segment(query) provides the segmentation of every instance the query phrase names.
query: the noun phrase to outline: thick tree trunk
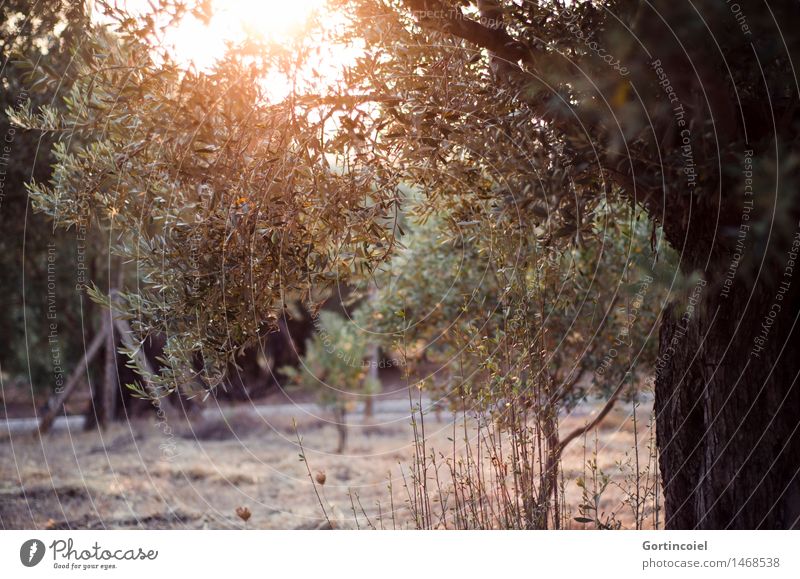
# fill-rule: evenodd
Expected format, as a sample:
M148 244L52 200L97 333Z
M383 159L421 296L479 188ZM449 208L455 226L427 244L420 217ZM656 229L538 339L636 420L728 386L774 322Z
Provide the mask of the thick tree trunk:
M688 298L668 308L662 323L656 381L657 436L665 501L665 523L668 529L711 529L800 528L800 385L797 380L800 369L798 314L800 280L783 276L786 262L772 267L768 275L775 281L751 287L737 282L726 296L719 285L695 286L699 306L692 312ZM792 281L782 300L778 296L781 281Z

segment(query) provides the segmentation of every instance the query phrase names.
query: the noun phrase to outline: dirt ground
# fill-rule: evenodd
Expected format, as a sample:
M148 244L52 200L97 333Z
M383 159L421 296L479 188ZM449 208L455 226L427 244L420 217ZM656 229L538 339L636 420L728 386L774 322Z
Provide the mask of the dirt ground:
M231 528L310 529L327 527L320 500L337 528L409 527L408 497L403 481L413 457L413 437L407 413L378 410L371 424L363 424L358 416L349 429L347 450L342 456L334 453L338 436L325 411L296 407L293 412L277 407L272 411L261 412L239 408L225 408L187 423L170 426L164 421L143 419L113 425L103 432L63 428L43 437L25 432L5 433L0 441L0 528L67 528L226 529ZM571 509L571 526L581 528L573 519L582 498L576 479L586 473L596 441L599 469L611 478L598 503L600 513L612 514L627 527L633 524L624 491L630 474L625 464L635 460L631 406L619 406L606 419L587 445L578 440L566 450L563 463L565 497ZM452 449L452 415L446 414L439 420L428 416L426 426L429 448ZM319 500L309 478L293 428L293 417L302 436L304 452L313 475L324 471L325 481ZM641 463L648 461L648 406L639 407L638 413ZM562 420L563 433L585 424L598 408L585 407ZM246 507L252 514L247 524L236 515L237 507Z

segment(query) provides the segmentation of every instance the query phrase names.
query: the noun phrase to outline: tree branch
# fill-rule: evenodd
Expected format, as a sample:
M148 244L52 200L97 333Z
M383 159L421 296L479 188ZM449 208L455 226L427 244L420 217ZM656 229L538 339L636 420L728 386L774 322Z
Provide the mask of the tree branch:
M451 7L445 4L440 0L404 0L405 4L414 15L421 25L441 30L488 50L511 63L516 63L521 60L532 60L532 53L526 45L515 39L500 27L488 27L465 16L459 7Z
M558 443L556 455L559 459L564 449L569 443L585 434L598 426L614 407L623 389L625 382L621 381L620 383L599 413L593 420L585 425L574 430Z

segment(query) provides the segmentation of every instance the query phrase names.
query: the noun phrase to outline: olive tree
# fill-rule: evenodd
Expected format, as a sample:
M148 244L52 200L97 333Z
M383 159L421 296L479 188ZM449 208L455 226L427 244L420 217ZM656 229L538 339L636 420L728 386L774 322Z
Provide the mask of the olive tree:
M342 0L332 3L343 22L332 30L323 26L285 46L245 47L226 56L209 73L182 70L152 48L153 22L122 18L119 32L98 29L80 52L67 115L22 109L13 116L18 125L81 136L84 146L57 145L58 169L50 185L36 184L31 191L39 207L69 225L87 206L94 221L124 233L118 251L139 263L141 285L126 295L125 308L141 334L157 329L167 333L171 383L200 372L209 386L219 381L215 364L275 324L287 292L313 298L314 285L336 277L366 274L387 259L397 239L398 183L423 190L431 212L449 215L452 223L479 223L475 236L490 239L498 231L526 230L537 243L518 237L513 248L535 267L538 244L564 251L598 242L595 219L601 208L618 202L644 211L653 227L655 247L667 244L677 253L678 276L697 280L694 286L670 285L670 303L662 310L655 391L659 446L668 528L793 527L798 519L800 437L796 425L798 358L792 355L798 285L792 280L798 244L797 170L798 88L793 72L800 36L780 28L799 17L795 2L735 14L727 3L603 1L566 4L556 1ZM334 82L314 74L315 49L322 45L346 45L358 52ZM288 97L268 98L259 80L268 70L292 77Z

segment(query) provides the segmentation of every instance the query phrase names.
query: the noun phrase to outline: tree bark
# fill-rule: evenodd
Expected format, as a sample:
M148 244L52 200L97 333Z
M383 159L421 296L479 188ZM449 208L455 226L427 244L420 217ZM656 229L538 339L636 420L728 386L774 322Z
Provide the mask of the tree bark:
M674 529L775 529L798 528L800 515L800 419L800 385L796 384L799 371L797 309L800 280L795 280L792 290L781 300L777 299L778 283L760 283L753 288L737 282L726 297L715 285L702 288L701 301L692 313L686 304L669 306L662 322L656 380L657 439L665 500L665 526ZM782 307L771 323L762 351L754 340L762 336L763 324L768 323L775 303Z

